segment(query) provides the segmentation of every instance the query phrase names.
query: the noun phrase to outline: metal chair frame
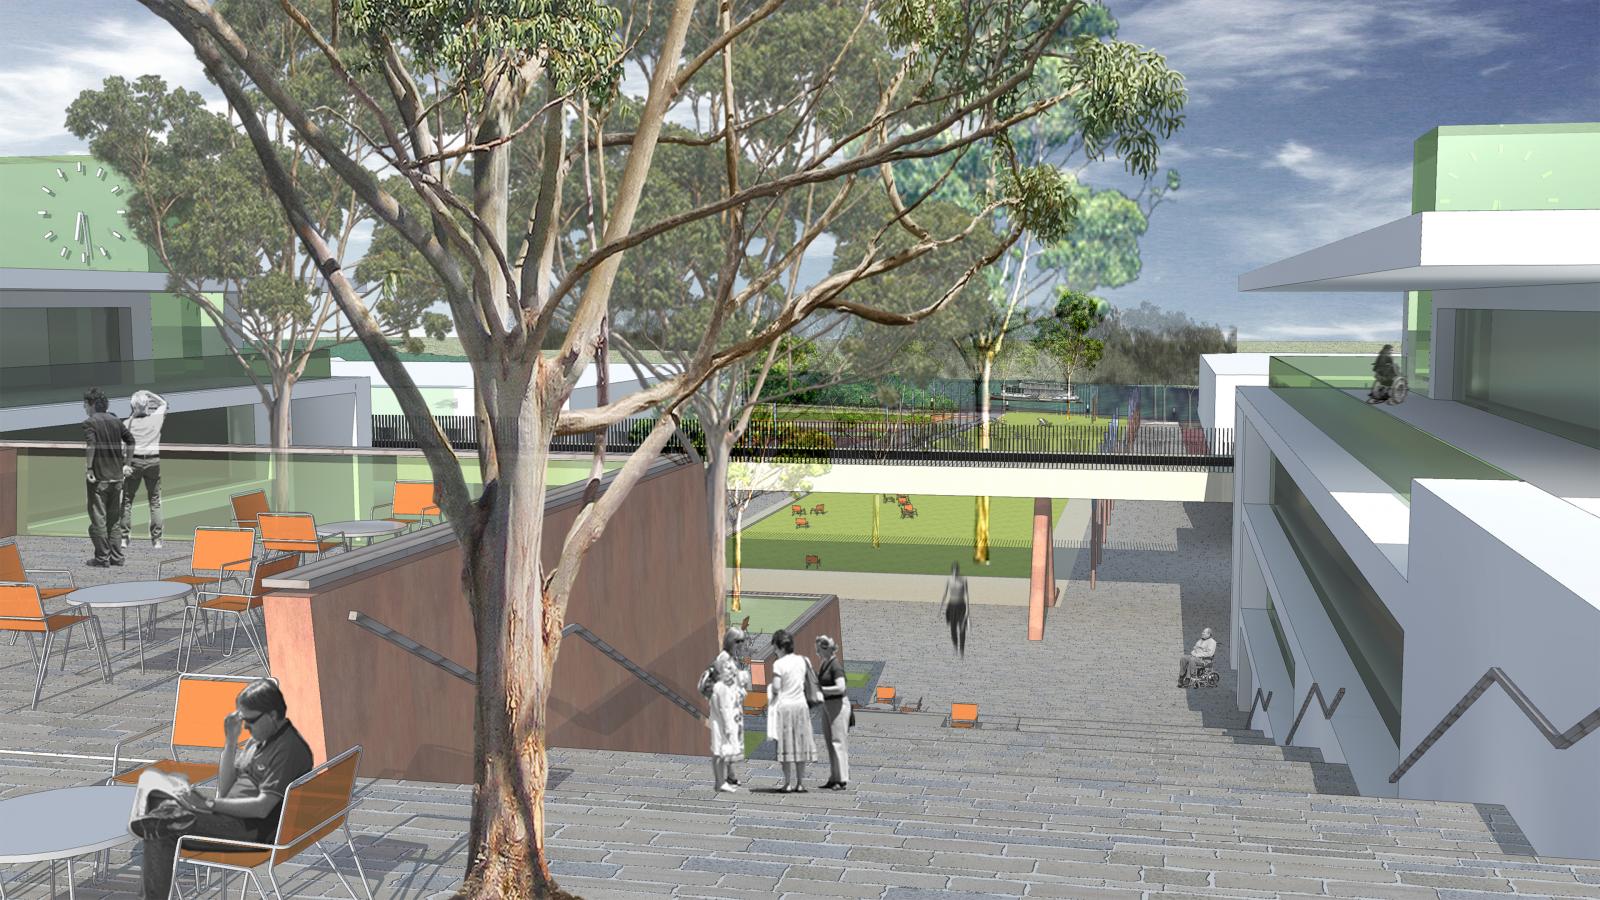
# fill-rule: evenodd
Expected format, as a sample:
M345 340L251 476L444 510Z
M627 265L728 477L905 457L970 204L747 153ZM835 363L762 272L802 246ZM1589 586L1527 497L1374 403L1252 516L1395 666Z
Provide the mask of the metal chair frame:
M275 868L314 844L353 900L360 900L328 852L320 846L327 834L307 843L304 836L288 843L281 843L284 811L292 792L362 750L361 745L356 745L312 770L289 785L279 809L279 822L274 843L268 844L210 837L186 835L180 837L174 852L174 874L168 900L175 894L180 900L184 897L178 876L178 865L187 863L199 869L223 871L229 879L236 873L245 875L262 900L269 900L255 872L263 863L267 866L266 876L275 896L280 900L284 896L275 876ZM348 823L348 816L358 803L354 796L354 783L352 779L351 796L340 810L304 832L308 836L338 821L359 876L367 900L374 899L356 851ZM268 852L268 859L253 866L184 857L185 842L206 845L202 848L191 848L201 852L211 852L217 847L228 847L238 851ZM280 859L280 852L292 851ZM224 895L229 885L224 883Z
M347 552L350 548L349 539L342 531L318 532L313 514L300 512L273 512L259 514L258 522L265 519L305 519L310 521L310 530L312 537L308 539L269 537L265 535L265 524L260 528L260 541L263 551L292 552L302 554L315 553L319 560L324 554L337 548ZM303 544L307 545L303 550L290 547L267 547L269 542L275 544ZM338 547L324 547L324 544L338 544Z
M233 615L235 619L233 630L225 656L231 656L236 646L240 625L244 625L247 639L270 676L270 664L267 656L264 635L264 609L260 602L266 592L260 583L261 578L276 574L278 569L262 574L262 568L291 559L299 560L296 554L286 553L253 561L246 583L251 587L238 593L219 591L196 591L196 604L185 606L183 629L180 636L179 665L181 670L187 672L196 640L191 637L191 628L198 628L206 612L221 615ZM232 596L245 599L245 608L238 611L205 606L206 600ZM259 633L250 613L261 611L262 620Z
M53 617L45 611L37 586L28 582L0 582L0 587L24 587L31 590L39 612L38 616L0 616L0 627L15 623L34 622L42 626L38 633L43 635L43 648L41 653L34 640L35 631L18 628L5 628L27 635L29 648L37 668L30 709L36 709L42 694L42 688L47 672L50 653L57 633L65 633L61 654L63 672L70 647L72 630L79 625L88 624L87 640L100 657L103 681L109 683L111 675L108 655L98 619L90 609L84 615L70 614L74 621L52 630L48 623Z

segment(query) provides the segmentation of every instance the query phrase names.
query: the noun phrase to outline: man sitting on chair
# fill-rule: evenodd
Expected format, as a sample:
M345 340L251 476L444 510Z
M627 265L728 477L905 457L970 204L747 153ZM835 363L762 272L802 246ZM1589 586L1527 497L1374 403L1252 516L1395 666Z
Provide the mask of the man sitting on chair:
M1188 679L1193 678L1202 665L1208 665L1213 661L1216 651L1216 642L1212 637L1211 628L1203 628L1200 637L1192 647L1190 652L1181 656L1178 687L1185 687Z
M236 710L224 719L225 742L216 785L216 799L209 799L190 787L173 799L194 814L167 822L148 822L143 829L143 895L146 900L166 900L170 889L178 840L183 834L271 844L276 836L279 810L289 785L313 769L313 756L307 744L286 716L286 703L276 679L266 678L249 683L237 696ZM243 727L249 729L251 737L240 750L237 741Z

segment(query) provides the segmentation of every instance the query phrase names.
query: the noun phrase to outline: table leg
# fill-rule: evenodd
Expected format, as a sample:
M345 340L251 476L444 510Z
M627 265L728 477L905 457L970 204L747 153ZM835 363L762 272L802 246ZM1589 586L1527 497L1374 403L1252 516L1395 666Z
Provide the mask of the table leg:
M138 634L139 670L142 675L145 671L145 648L144 633L141 627ZM136 621L142 617L141 613L136 613Z
M75 876L73 862L73 858L69 857L66 861L68 873L68 880L69 900L75 900Z
M121 609L122 630L121 635L121 645L124 652L127 648L127 643L126 639L127 629L127 625L126 606Z

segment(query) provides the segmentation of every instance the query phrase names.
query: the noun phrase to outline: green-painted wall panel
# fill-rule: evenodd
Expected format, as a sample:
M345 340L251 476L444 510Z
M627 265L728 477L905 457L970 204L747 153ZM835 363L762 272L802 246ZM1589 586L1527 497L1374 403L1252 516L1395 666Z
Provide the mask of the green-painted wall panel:
M1413 212L1476 210L1600 209L1600 123L1574 123L1539 125L1442 126L1422 135L1414 145Z

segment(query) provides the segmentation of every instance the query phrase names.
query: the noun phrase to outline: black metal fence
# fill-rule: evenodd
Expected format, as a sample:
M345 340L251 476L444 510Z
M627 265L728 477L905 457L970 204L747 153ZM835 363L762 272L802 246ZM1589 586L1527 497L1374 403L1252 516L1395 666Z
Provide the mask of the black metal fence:
M912 421L850 422L811 420L757 421L730 453L734 459L807 462L909 462L940 465L977 464L1067 466L1094 465L1232 468L1233 436L1231 428L1205 429L1194 423L1150 422L1135 418L1027 425L990 423L985 450L981 416L958 413ZM623 454L636 450L655 424L654 418L638 417L615 423L606 430L607 450ZM374 447L415 447L419 445L404 415L373 416ZM440 416L435 420L456 449L478 449L477 419L469 416ZM705 448L704 435L691 419L667 442L664 453L685 455L684 438L699 451ZM594 448L593 434L559 435L550 446L556 453L588 453Z

